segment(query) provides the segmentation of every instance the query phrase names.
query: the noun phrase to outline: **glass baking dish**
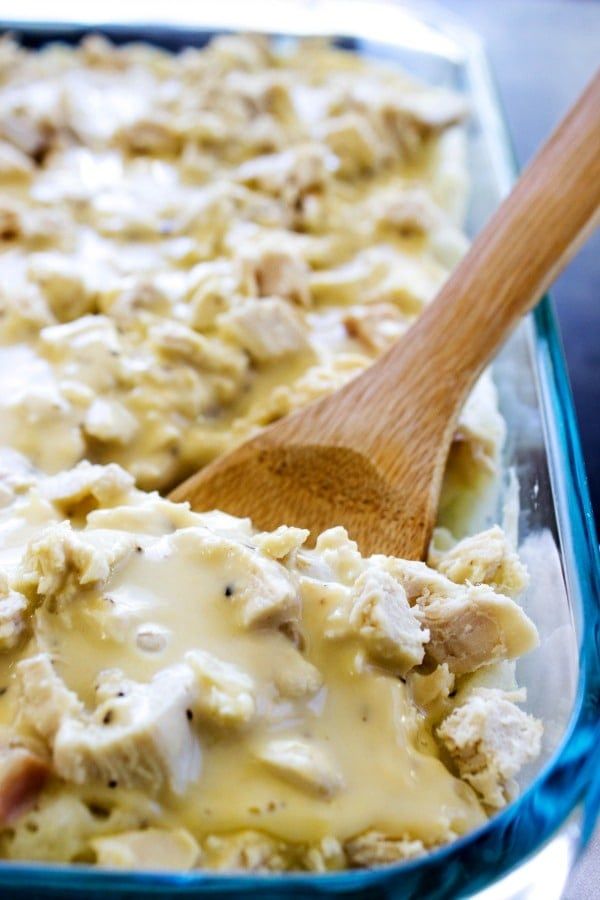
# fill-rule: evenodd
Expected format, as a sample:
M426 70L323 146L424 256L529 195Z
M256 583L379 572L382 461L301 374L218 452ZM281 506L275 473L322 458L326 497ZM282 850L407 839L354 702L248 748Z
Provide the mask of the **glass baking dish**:
M526 773L520 798L481 828L422 859L382 869L325 874L248 875L117 873L81 866L0 863L0 895L13 898L87 896L91 898L146 896L274 897L347 897L499 900L503 898L559 898L573 860L593 828L600 801L600 571L598 549L563 356L550 301L546 297L501 352L494 366L501 407L509 427L504 466L516 473L520 488L519 529L522 553L531 571L531 585L523 604L539 626L542 646L519 664L519 681L528 687L527 709L545 721L543 757ZM148 1L140 18L108 1L101 8L109 23L90 20L80 4L73 15L69 3L53 3L53 22L40 22L37 3L20 2L18 21L0 23L0 30L15 32L26 46L36 48L52 40L75 42L90 31L101 32L117 42L144 40L172 49L205 43L213 34L226 30L256 30L290 40L299 35L329 35L348 50L399 64L423 80L462 91L470 101L469 158L472 188L468 231L476 234L515 179L515 165L485 56L476 37L431 5L367 0L223 0L209 8L203 3L196 9L170 0L167 25L164 11Z

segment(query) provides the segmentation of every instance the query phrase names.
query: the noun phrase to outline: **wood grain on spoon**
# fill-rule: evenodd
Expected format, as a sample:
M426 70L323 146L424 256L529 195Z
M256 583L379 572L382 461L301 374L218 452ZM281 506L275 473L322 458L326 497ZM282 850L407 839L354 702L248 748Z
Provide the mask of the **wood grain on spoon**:
M285 418L188 479L171 493L172 500L189 500L194 509L218 509L252 518L255 525L269 530L283 523L310 528L313 534L342 523L366 554L378 552L416 559L424 557L436 516L443 474L458 414L474 382L521 318L535 304L597 222L600 205L600 72L535 158L438 295L404 337L365 372L337 392Z

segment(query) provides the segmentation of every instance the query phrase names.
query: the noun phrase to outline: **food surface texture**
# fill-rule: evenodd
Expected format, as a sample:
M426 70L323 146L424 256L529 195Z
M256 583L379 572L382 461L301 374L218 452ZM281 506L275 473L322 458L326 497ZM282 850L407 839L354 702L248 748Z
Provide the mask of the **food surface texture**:
M452 446L436 531L427 563L361 554L343 524L315 537L287 522L273 532L258 532L249 521L216 511L194 512L163 497L178 481L279 418L344 384L402 336L463 254L467 175L463 100L449 91L419 84L401 72L317 42L276 46L261 38L232 35L175 55L143 44L114 47L100 36L31 53L5 37L0 44L0 857L140 869L322 871L387 864L419 856L477 827L515 796L519 770L539 754L542 725L524 710L525 693L515 681L515 661L537 645L537 630L518 602L528 583L513 534L477 516L497 482L505 430L490 373L484 373L463 410Z

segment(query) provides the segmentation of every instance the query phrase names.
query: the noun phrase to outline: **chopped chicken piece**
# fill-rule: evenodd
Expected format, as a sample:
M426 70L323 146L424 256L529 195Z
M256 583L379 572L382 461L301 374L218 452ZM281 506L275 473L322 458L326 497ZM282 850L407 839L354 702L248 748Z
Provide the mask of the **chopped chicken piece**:
M349 624L362 640L373 660L391 668L400 675L404 675L413 667L422 663L425 653L424 646L429 638L429 632L423 628L408 603L404 589L391 575L378 569L367 569L357 580L352 590L352 606L349 616Z
M144 496L144 501L138 505L115 506L105 509L95 509L88 514L87 524L90 529L115 529L124 530L140 534L157 535L169 534L176 530L195 525L197 521L196 515L190 511L186 504L175 504L155 494Z
M28 181L31 177L35 168L30 158L15 145L4 141L0 141L0 180L9 182L24 181Z
M366 867L389 864L403 860L412 859L422 856L426 851L422 841L411 839L407 837L391 837L377 831L368 831L344 843L344 849L350 866Z
M446 662L454 674L464 674L499 660L516 658L535 648L538 643L537 629L525 613L513 600L495 592L487 585L468 586L446 596L419 600L418 618L429 629L430 639L426 649L428 658L439 664Z
M93 465L87 461L83 461L74 468L45 479L41 486L41 494L52 502L67 516L71 516L78 507L82 506L88 510L97 507L113 506L124 501L133 487L134 479L129 473L114 463L105 466Z
M235 871L254 872L270 871L277 872L286 870L289 866L287 861L288 855L286 844L260 832L246 830L232 834L209 835L202 844L202 858L203 866L211 870L229 872Z
M81 862L82 858L90 859L89 840L104 834L113 834L142 827L143 823L157 819L157 804L138 793L134 803L114 803L115 797L107 797L108 791L99 797L99 792L96 788L91 795L76 796L72 788L63 784L54 786L49 785L39 798L34 808L22 816L11 826L10 838L5 832L3 849L9 849L11 859L31 860L35 858L59 862Z
M50 774L50 766L46 760L24 747L16 746L0 746L0 827L10 824L34 805Z
M358 340L369 353L380 353L386 349L406 331L410 323L406 316L392 304L378 303L363 307L353 307L349 313L344 318L344 325L349 336Z
M223 331L234 339L260 364L305 350L308 345L306 330L297 312L283 300L274 297L256 300L250 299L219 318L219 322Z
M26 597L22 594L11 589L6 573L0 571L0 652L15 648L20 642L28 628L27 616L30 605Z
M308 538L310 533L307 529L285 526L280 526L272 532L264 532L255 536L254 540L259 550L266 555L277 560L284 558L294 551L300 548L305 543Z
M414 605L415 601L428 601L433 598L453 596L457 590L456 585L447 578L421 561L405 560L397 558L375 556L375 559L401 584L405 591L410 604Z
M302 656L294 646L285 657L282 657L282 663L274 674L274 682L280 694L289 699L294 699L315 695L323 685L323 676L317 668Z
M338 871L347 867L347 860L341 844L339 840L331 835L322 838L316 845L309 846L305 853L303 860L303 866L309 871L320 873L330 871Z
M241 378L245 369L245 356L239 349L225 343L214 337L209 338L196 332L182 324L174 321L164 320L151 328L150 335L157 348L167 357L185 360L202 371L222 373Z
M419 188L413 188L397 193L388 193L383 197L375 196L373 203L377 203L378 219L382 224L390 227L403 236L422 235L433 229L440 220L442 213L425 189ZM378 205L383 202L383 206Z
M218 562L225 565L224 573L227 583L224 596L239 613L242 624L247 628L279 625L284 622L297 620L299 613L299 593L290 575L282 565L234 541L228 540L204 528L186 528L176 533L171 540L174 545L200 560Z
M182 145L181 137L168 121L162 121L156 117L139 119L121 128L115 135L115 141L124 148L127 153L155 156L169 156L178 153Z
M407 93L397 99L397 108L399 112L411 115L418 123L434 129L439 129L447 127L461 121L467 114L468 110L465 100L454 92L444 89L423 89L423 90Z
M109 315L116 320L122 319L126 321L138 317L141 311L146 311L160 315L169 315L171 311L171 304L163 292L162 292L152 281L134 281L116 291L110 291L102 295L98 299L100 311Z
M69 258L57 253L35 254L29 265L29 277L39 285L53 313L60 322L70 322L95 311L95 295L86 285L84 275Z
M367 117L354 112L350 112L330 118L322 126L322 138L339 159L339 174L345 177L353 177L377 170L388 157L388 149L372 126Z
M210 56L214 56L218 64L217 71L228 70L240 70L244 72L251 72L268 66L271 61L271 52L268 40L264 36L249 34L223 34L215 38L211 43L207 52Z
M24 595L18 592L10 590L0 600L0 652L13 649L19 644L28 629L27 622L27 615L31 604Z
M326 185L331 172L336 166L335 157L319 144L307 144L285 150L280 153L262 155L243 163L237 171L237 180L249 186L258 188L279 198L292 210L308 193L322 191Z
M527 571L510 545L502 529L497 525L487 530L463 539L446 552L432 555L431 563L437 570L456 583L487 584L499 593L514 597L524 590L528 582Z
M267 741L257 754L258 758L277 774L297 787L313 795L330 798L340 791L344 784L342 776L338 773L324 751L319 747L306 741L290 738L278 738Z
M43 295L37 286L29 282L21 286L12 285L9 292L6 286L0 287L0 321L3 343L18 341L28 337L54 322L54 318Z
M139 429L139 424L137 420L125 406L117 400L98 397L93 402L86 413L83 425L86 434L102 442L114 442L127 445L135 436Z
M143 870L159 870L188 871L196 866L200 853L198 845L190 833L184 829L169 829L149 828L144 830L125 832L98 838L89 842L96 855L96 861L101 867Z
M76 532L66 521L48 526L39 537L33 539L27 547L15 584L33 603L42 600L50 611L58 611L65 608L83 588L99 589L108 579L113 571L128 558L135 548L135 539L133 535L115 531L96 529L90 531Z
M77 784L104 783L111 787L139 788L156 793L167 784L176 794L182 794L188 784L198 778L201 761L200 747L193 731L188 712L194 701L194 676L188 665L174 665L158 672L148 684L140 684L123 678L117 691L110 697L105 697L105 692L98 692L106 699L96 708L91 721L65 716L54 739L53 752L54 767L60 776ZM113 672L110 676L110 688L114 689L118 682Z
M437 734L455 762L461 777L477 791L486 805L493 808L502 808L515 794L514 778L524 764L535 759L539 753L542 734L542 723L519 709L506 693L500 690L480 688L473 691L466 701L451 713L437 730Z
M49 654L41 653L37 655L26 658L18 662L15 668L21 701L20 715L41 737L51 744L64 718L77 718L83 714L83 705L73 691L69 690L54 668Z
M81 458L84 448L81 431L76 419L76 412L55 383L51 382L39 383L26 386L6 400L6 407L14 417L21 434L16 444L17 448L27 455L35 454L35 458L42 470L52 468L52 462L56 452L55 444L60 441L60 450L66 467L73 465Z
M189 274L188 324L196 330L203 330L213 327L219 315L231 308L232 300L241 289L239 267L229 259L220 259L201 263L195 266Z
M349 538L348 531L342 526L335 526L323 532L317 537L316 546L317 551L342 583L352 587L363 570L362 559L357 543Z
M293 301L302 306L308 306L310 302L309 277L310 270L306 262L300 257L287 252L267 249L254 258L246 257L245 262L255 282L258 295L262 297L279 297Z
M246 725L255 713L254 684L253 679L233 664L224 662L211 654L200 650L193 650L185 654L185 661L195 675L197 693L192 708L203 718L218 725L229 726Z
M98 315L87 315L73 321L44 328L40 334L40 347L44 355L52 362L59 364L67 357L72 367L92 377L92 384L97 391L102 392L113 387L121 370L122 343L116 324L106 316Z
M9 95L8 101L0 116L0 134L5 140L14 145L33 160L43 159L50 149L55 135L55 129L51 122L51 115L56 122L57 117L57 109L37 110L26 106L19 108L15 101L11 104Z

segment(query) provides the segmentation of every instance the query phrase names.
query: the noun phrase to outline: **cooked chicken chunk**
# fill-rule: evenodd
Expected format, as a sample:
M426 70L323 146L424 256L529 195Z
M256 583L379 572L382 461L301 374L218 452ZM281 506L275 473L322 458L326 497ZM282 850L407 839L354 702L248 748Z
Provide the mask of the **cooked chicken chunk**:
M41 494L51 501L66 515L73 515L80 505L87 511L98 506L112 506L124 501L132 489L134 482L132 476L115 463L104 466L95 465L83 461L74 468L45 479L41 486Z
M267 249L255 257L248 257L245 261L254 281L258 295L262 297L278 297L290 300L302 306L308 306L310 301L309 282L310 269L303 259L288 252L278 251Z
M57 673L48 653L42 653L21 660L16 666L17 682L20 694L20 716L28 725L51 745L62 722L66 718L77 719L83 715L83 705L75 693L68 688Z
M141 870L186 871L194 868L198 861L200 853L198 845L190 833L184 829L171 830L154 828L149 828L144 830L124 832L91 840L90 844L96 855L96 862L103 867Z
M252 187L257 187L279 198L292 209L308 192L324 190L330 173L337 165L335 157L320 144L305 144L274 154L268 154L243 163L237 171L237 180Z
M406 316L393 305L384 303L376 303L368 306L353 306L344 318L344 325L349 336L359 341L363 348L370 353L375 352L379 353L385 350L399 338L407 329L409 323Z
M157 794L166 785L179 795L199 775L201 760L200 747L187 711L193 706L194 694L193 673L187 665L177 665L159 671L147 685L122 679L118 691L98 706L90 720L68 716L63 718L53 743L54 767L60 776L77 784L103 783L111 787L139 787ZM111 677L111 687L115 686L115 679Z
M173 537L174 545L200 560L225 563L225 574L228 580L227 600L237 612L243 625L248 628L280 623L297 619L299 608L299 597L297 588L288 572L278 563L236 542L220 537L207 529L196 528L182 530Z
M265 532L255 536L254 541L261 552L274 559L278 560L283 559L291 553L299 548L305 543L309 536L310 532L306 529L302 529L294 527L280 526L272 532Z
M18 645L28 629L27 615L31 604L24 595L11 589L6 574L0 571L0 652L12 649Z
M462 778L474 787L481 796L484 803L493 808L502 808L514 795L516 787L514 779L523 765L534 760L539 753L543 727L540 722L518 708L509 696L500 690L478 688L444 720L437 733L456 764Z
M234 834L210 835L202 844L202 862L208 869L225 872L238 871L260 872L265 871L279 872L289 868L286 844L260 832L248 830Z
M377 569L367 570L357 580L352 591L352 605L349 616L350 627L362 640L369 654L374 661L391 668L400 675L406 674L410 668L420 664L423 660L429 633L421 624L408 603L405 591L397 581L388 574Z
M15 585L34 603L44 602L51 611L63 609L83 590L90 588L97 589L103 585L118 565L123 563L135 548L135 541L132 535L113 531L96 529L89 532L75 532L67 521L51 525L38 537L32 540L28 546Z
M343 788L343 779L322 748L309 742L296 739L276 738L265 743L257 752L257 757L285 780L303 790L315 795L330 798Z
M504 533L498 525L490 529L463 539L448 551L441 553L434 553L431 561L439 571L456 583L487 584L499 593L513 597L524 591L528 581L527 571L515 552L510 546Z
M339 173L345 177L354 177L377 169L385 160L388 155L388 150L368 119L355 112L349 112L331 118L322 125L321 135L325 143L339 159Z
M274 297L266 298L255 300L247 300L231 311L220 317L219 321L224 332L234 338L250 355L257 363L263 363L307 349L307 336L301 320L293 308L283 300Z
M402 860L413 859L423 855L426 851L422 841L411 839L407 837L392 837L377 831L369 831L348 841L343 845L350 865L364 867L394 863Z
M291 647L282 657L282 663L275 673L274 678L274 683L281 696L290 699L309 697L317 693L323 684L323 677L318 669L302 656L295 647Z
M0 179L12 182L21 180L28 181L33 173L35 167L29 157L13 144L6 141L0 141Z
M185 661L194 673L196 693L192 709L209 722L225 726L234 726L246 724L255 713L254 685L253 680L236 666L225 662L204 651L194 650L185 654Z
M87 411L83 425L86 434L102 442L113 442L126 445L133 439L139 428L139 423L123 404L114 399L96 398Z
M106 796L109 792L99 795L97 790L79 797L72 788L56 782L41 793L34 808L20 816L12 825L10 831L2 836L2 849L11 859L28 860L35 858L58 862L75 862L91 858L89 841L104 834L109 835L140 828L143 824L156 818L158 811L157 805L140 794L135 795L135 804L116 804Z
M453 673L462 674L499 660L516 658L535 648L538 642L537 630L525 613L515 602L496 592L484 584L463 588L444 597L436 597L418 600L418 618L429 631L430 639L426 649L429 658L439 664L446 663Z

